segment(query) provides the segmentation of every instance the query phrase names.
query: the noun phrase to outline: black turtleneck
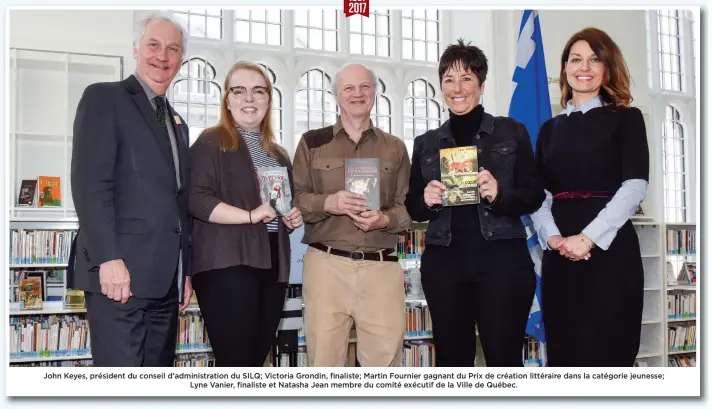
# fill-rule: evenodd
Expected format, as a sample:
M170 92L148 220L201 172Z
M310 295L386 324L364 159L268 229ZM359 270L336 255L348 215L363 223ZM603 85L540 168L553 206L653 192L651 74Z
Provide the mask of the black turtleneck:
M480 224L478 210L478 205L469 205L465 206L456 206L452 207L451 231L453 239L452 242L461 244L485 241L480 230ZM453 136L458 147L473 145L473 139L479 130L484 110L483 105L479 105L466 114L460 115L455 114L449 110L451 130Z
M449 110L449 113L452 133L455 139L456 145L460 147L472 145L473 138L479 130L484 110L483 105L478 105L471 111L463 115L458 115Z

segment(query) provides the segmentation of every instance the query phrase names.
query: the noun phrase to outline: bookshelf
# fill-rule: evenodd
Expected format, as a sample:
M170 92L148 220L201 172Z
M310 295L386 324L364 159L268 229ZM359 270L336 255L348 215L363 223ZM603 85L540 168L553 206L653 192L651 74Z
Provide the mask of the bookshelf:
M667 311L667 297L672 294L687 294L696 293L696 283L685 282L667 283L667 262L674 261L676 274L684 262L695 261L695 250L674 254L669 244L668 231L696 231L696 223L661 223L646 217L631 217L638 236L644 272L644 302L641 327L641 342L635 365L660 367L668 365L671 356L689 356L695 354L695 346L689 346L684 343L678 350L672 350L668 347L671 337L669 333L670 328L693 326L697 321L696 316L670 317ZM422 236L408 232L405 239L397 245L397 251L403 254L402 265L404 270L418 268L420 256L423 250ZM413 226L413 231L424 231L426 226L420 223ZM483 361L479 347L478 365L482 365ZM414 243L403 248L402 242ZM687 334L679 335L685 340Z
M690 276L682 273L689 263L696 266L697 256L696 238L697 226L693 223L667 223L664 239L665 243L664 247L666 261L664 266L666 274L664 281L666 292L666 298L664 302L666 322L666 366L697 366L697 325L698 321L697 308L697 274Z
M45 222L77 220L71 196L70 171L73 125L77 105L85 88L92 83L103 81L116 81L122 78L122 57L11 48L9 53L10 117L9 137L11 194L9 199L10 221L35 220ZM39 207L36 200L33 207L22 207L16 205L21 180L36 179L40 176L60 176L61 207Z
M695 334L697 321L696 306L697 283L682 279L678 275L684 263L696 262L696 237L697 225L693 223L659 223L646 218L634 217L633 219L639 238L644 268L644 306L641 343L636 365L647 366L670 366L672 358L678 362L684 361L683 366L695 366L696 349ZM679 307L679 311L675 310L676 303ZM677 295L675 301L670 298Z
M64 297L67 287L66 271L71 239L79 227L71 196L70 174L73 126L76 108L85 88L92 83L103 81L116 81L122 78L122 57L12 48L9 52L9 104L10 194L8 203L10 227L9 281L10 365L37 365L42 364L63 366L86 365L91 362L89 335L86 324L86 308L68 309L64 307ZM33 206L18 206L17 200L22 180L36 180L40 176L60 177L60 205L56 207L40 207L36 193ZM22 310L16 296L18 275L43 272L53 279L46 279L47 288L42 310ZM39 341L22 343L19 339L38 340L39 331L45 331L56 338L46 344Z
M664 346L665 334L665 321L663 303L665 296L665 290L663 270L664 252L662 247L663 239L663 225L646 218L634 217L632 220L638 236L644 272L644 302L642 315L641 338L639 352L637 356L636 365L643 366L657 367L664 366L665 356Z

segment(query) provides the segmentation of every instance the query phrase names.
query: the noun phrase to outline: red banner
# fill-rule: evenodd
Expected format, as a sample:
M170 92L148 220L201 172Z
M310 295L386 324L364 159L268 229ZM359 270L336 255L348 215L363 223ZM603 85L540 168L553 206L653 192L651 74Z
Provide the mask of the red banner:
M344 12L347 18L353 15L361 15L365 17L369 18L369 0L344 0Z

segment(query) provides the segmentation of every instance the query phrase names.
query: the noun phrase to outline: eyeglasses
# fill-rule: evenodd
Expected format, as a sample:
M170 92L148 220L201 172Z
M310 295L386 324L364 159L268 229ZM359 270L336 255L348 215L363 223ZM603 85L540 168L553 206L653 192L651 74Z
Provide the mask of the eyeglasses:
M250 89L250 91L254 100L263 100L268 98L269 94L267 88L262 86L255 86ZM240 100L244 100L248 93L248 89L243 86L233 86L228 89L232 96Z

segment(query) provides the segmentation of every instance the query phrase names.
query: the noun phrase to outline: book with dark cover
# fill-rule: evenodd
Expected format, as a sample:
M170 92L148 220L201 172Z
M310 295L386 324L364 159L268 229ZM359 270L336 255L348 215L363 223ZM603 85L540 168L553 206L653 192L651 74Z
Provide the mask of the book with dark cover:
M37 185L37 180L36 179L32 180L23 180L21 184L17 202L17 206L28 206L30 207L34 206L37 195L36 191Z
M476 146L468 146L464 147L440 149L441 182L447 187L443 193L442 202L443 207L476 204L480 203L480 197L479 188L477 180L478 166L478 155Z
M367 200L366 206L368 210L380 210L380 204L379 158L346 158L345 175L345 190L349 192L366 195Z
M289 177L286 167L257 167L256 170L259 183L259 190L262 203L269 203L276 211L278 215L282 216L287 214L292 208L292 193L290 188Z

